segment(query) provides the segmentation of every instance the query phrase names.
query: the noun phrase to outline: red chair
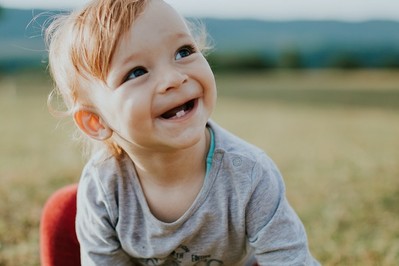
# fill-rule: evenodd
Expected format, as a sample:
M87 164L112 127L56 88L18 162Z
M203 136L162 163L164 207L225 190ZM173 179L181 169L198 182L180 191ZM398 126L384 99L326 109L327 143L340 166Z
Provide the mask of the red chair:
M42 214L40 228L40 251L41 265L46 266L74 266L80 265L80 251L75 229L76 205L76 201L77 185L75 184L60 189L53 194L48 200L45 205Z

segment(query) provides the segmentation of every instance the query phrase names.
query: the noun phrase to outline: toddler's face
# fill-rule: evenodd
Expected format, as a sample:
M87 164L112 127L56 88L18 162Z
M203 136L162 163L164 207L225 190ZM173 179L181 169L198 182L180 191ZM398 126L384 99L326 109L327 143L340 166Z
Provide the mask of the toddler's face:
M131 28L119 42L111 63L110 73L107 78L108 90L98 90L94 96L94 101L106 123L113 129L116 134L123 137L115 140L124 148L132 144L138 147L148 149L169 149L184 148L194 144L203 136L205 125L211 115L216 99L216 87L213 74L206 60L199 50L184 21L168 4L161 0L151 0L143 13L136 20Z

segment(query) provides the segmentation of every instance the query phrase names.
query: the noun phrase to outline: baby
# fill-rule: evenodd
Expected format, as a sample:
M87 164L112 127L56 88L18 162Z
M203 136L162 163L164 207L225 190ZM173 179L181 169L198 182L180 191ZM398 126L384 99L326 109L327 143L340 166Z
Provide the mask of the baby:
M66 113L72 116L78 128L92 141L91 157L84 170L78 187L76 229L80 247L82 265L252 265L319 265L309 252L305 230L300 220L287 201L282 177L271 159L259 149L234 136L210 120L217 96L214 76L202 52L203 45L183 18L163 0L94 0L83 9L57 19L48 30L50 69L56 85L56 92L61 94L67 108Z

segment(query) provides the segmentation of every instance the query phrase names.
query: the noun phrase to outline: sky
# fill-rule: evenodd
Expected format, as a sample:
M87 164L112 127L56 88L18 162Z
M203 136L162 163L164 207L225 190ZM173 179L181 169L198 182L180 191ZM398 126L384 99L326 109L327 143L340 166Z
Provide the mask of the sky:
M298 19L317 20L332 20L361 21L375 19L394 20L399 21L399 0L240 0L165 0L169 3L185 16L204 17L231 18L247 18L269 20L294 20ZM77 8L88 2L88 0L69 0L65 1L53 0L0 0L0 6L18 8L32 8L65 9Z

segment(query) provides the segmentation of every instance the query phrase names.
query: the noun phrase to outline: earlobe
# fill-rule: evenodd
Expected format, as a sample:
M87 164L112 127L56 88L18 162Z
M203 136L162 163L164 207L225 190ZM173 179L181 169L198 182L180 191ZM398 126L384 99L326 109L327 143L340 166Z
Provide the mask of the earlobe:
M85 134L94 139L103 141L111 137L112 133L111 129L101 121L100 117L92 111L81 109L82 110L77 110L74 114L74 120L76 124Z

